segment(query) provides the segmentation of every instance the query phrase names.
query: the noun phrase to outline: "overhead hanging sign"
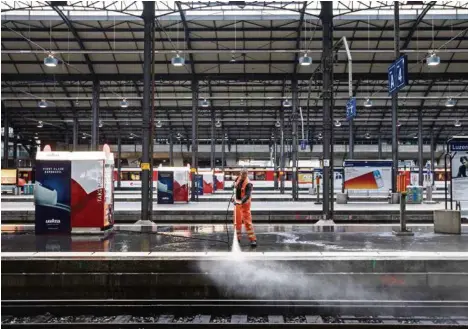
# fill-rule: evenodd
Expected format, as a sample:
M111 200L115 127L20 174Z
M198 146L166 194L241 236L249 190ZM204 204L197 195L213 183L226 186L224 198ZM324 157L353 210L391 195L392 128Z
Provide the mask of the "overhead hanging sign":
M356 117L356 98L352 97L353 98L350 98L346 104L346 118L348 121L354 119L352 118Z
M408 79L408 66L407 55L403 55L391 64L388 70L388 91L390 95L402 89L409 84Z
M448 147L451 154L451 168L452 174L451 181L453 200L458 201L468 201L468 137L454 137L448 141Z
M306 150L307 145L307 141L305 140L301 140L300 142L300 146L301 150Z

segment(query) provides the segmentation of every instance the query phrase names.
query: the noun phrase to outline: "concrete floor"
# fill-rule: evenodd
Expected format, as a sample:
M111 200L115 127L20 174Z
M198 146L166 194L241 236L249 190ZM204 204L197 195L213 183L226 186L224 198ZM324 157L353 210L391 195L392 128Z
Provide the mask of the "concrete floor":
M311 225L256 225L256 232L259 246L255 252L351 252L357 254L371 252L420 252L468 252L468 226L463 226L463 234L458 236L434 234L432 226L428 225L410 225L415 234L413 237L394 237L391 232L393 225L337 225L331 228ZM233 232L226 233L224 225L174 226L157 226L157 232L146 233L130 232L138 227L127 225L120 225L113 231L105 235L37 236L30 232L2 234L1 239L1 252L125 252L207 252L226 251L230 249L227 243L228 238L232 242ZM245 233L241 244L244 251L250 250Z

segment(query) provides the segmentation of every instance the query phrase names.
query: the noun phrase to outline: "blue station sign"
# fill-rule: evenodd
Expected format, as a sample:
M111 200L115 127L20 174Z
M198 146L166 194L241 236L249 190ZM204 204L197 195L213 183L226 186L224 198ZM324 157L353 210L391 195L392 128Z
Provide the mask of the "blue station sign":
M346 104L346 118L348 121L351 120L356 117L356 98L353 97L348 100Z
M407 55L403 55L391 64L388 70L388 91L390 95L402 89L408 85L408 66Z

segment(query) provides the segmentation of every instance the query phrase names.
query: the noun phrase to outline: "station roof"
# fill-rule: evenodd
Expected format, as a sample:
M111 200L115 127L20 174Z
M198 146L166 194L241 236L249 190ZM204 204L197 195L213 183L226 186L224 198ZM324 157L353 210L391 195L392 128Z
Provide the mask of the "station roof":
M208 144L211 131L211 111L222 127L215 130L218 140L225 134L233 143L269 143L277 130L275 123L284 113L286 138L290 137L292 108L282 106L283 100L292 98L292 79L298 79L300 108L304 122L304 137L318 144L322 130L322 73L320 67L322 52L322 25L319 17L321 8L320 2L313 1L301 2L182 2L156 1L156 12L154 68L154 125L160 120L162 127L155 128L155 140L165 142L171 131L187 142L191 137L192 115L192 80L199 80L199 98L209 100L211 106L198 108L200 141ZM71 141L73 118L78 117L80 137L89 137L91 132L91 111L93 82L100 81L100 143L115 143L119 133L124 142L135 142L141 137L143 80L143 38L142 1L2 1L1 49L2 53L2 116L6 108L13 127L26 142L33 142L36 132L42 141ZM416 142L418 113L422 112L423 136L429 138L432 132L438 142L466 132L468 123L466 113L468 106L468 1L408 1L400 3L400 53L408 55L409 85L399 93L399 135L402 142ZM351 94L357 98L357 117L354 124L356 141L376 142L379 137L391 142L391 101L387 88L387 70L394 58L393 1L341 1L334 3L334 43L346 36L352 55L352 91L348 85L349 60L343 47L337 49L334 61L334 118L342 125L333 129L336 143L347 143L348 125L345 119L345 105ZM51 52L60 61L56 67L46 67L43 60ZM426 57L434 51L442 62L437 66L427 66ZM300 66L297 60L306 52L312 59L312 66ZM178 54L186 60L183 67L171 66L171 59ZM48 102L47 108L39 108L38 103L42 98ZM372 107L365 108L362 103L369 97L372 101ZM457 103L452 107L445 107L448 97ZM119 107L123 97L129 102L128 108ZM42 121L44 127L38 128L38 121ZM300 139L303 131L299 122ZM457 119L462 126L454 126ZM89 142L80 138L81 143Z

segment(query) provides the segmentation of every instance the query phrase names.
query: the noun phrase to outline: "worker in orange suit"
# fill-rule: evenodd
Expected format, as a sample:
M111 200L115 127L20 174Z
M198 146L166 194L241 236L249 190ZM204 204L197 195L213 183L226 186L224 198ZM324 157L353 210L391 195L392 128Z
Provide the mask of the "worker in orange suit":
M233 203L235 204L234 215L234 223L239 243L240 243L241 234L242 230L242 224L244 224L249 238L251 247L256 247L257 243L252 222L251 207L251 196L253 187L248 177L248 171L245 169L243 169L239 177L237 177L234 183L235 195L233 199Z

